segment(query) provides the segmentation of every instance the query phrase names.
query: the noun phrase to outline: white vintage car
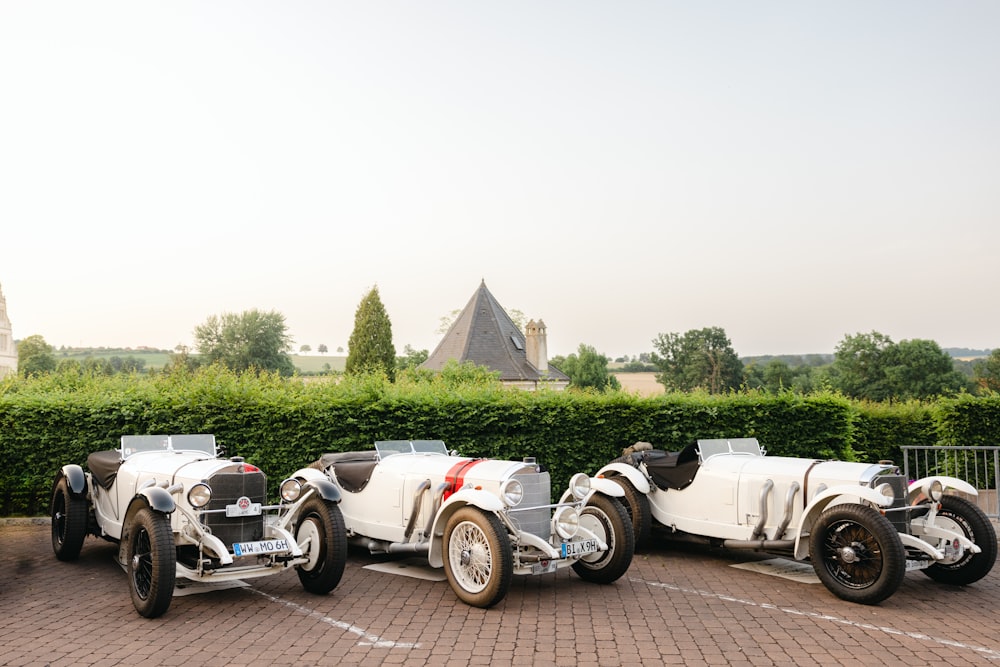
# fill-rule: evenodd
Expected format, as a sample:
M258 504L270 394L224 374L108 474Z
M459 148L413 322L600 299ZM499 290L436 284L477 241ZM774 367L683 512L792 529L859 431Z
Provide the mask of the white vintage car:
M305 590L324 595L337 586L345 568L347 548L343 519L339 509L340 490L327 480L286 479L281 486L282 503L273 506L265 503L265 473L237 457L219 458L213 434L189 434L181 435L122 435L121 448L89 454L86 469L74 464L64 466L55 477L51 508L51 537L56 558L67 562L78 558L88 533L120 544L116 560L126 570L132 601L139 614L152 619L169 609L177 577L206 584L276 574L294 565Z
M421 555L435 568L443 567L449 583L459 598L474 607L491 607L506 596L513 574L544 574L570 565L583 580L610 584L626 572L634 551L634 535L625 508L618 499L624 492L618 484L577 473L557 504L552 504L550 476L534 463L462 457L450 454L441 440L377 441L374 450L323 455L308 472L299 471L305 484L330 479L343 488L342 509L350 542L365 547L372 553Z
M886 463L872 464L767 456L755 438L700 440L678 452L657 451L644 442L625 450L624 455L599 470L598 476L619 483L626 492L625 500L640 544L654 525L671 537L732 549L749 549L810 561L818 577L829 590L843 600L874 605L896 592L907 570L920 570L938 582L962 586L979 580L991 570L997 557L997 535L988 518L975 504L946 490L976 495L976 489L957 477L933 476L907 483L897 467Z

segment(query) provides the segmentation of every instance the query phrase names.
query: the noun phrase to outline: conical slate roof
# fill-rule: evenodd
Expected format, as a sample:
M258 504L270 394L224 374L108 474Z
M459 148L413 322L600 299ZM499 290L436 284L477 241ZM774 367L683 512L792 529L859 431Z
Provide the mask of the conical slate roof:
M500 372L500 381L569 380L568 376L549 364L547 373L542 373L527 360L525 337L490 292L483 281L468 303L458 316L434 351L421 366L431 370L441 370L450 358L462 362L469 361Z

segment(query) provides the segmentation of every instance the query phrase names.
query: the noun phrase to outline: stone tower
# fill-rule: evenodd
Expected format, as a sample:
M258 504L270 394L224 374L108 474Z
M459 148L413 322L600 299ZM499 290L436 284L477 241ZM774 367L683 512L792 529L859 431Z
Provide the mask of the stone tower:
M2 287L0 287L0 378L17 372L17 353L13 337L11 323L7 315L6 306L6 300L2 292Z

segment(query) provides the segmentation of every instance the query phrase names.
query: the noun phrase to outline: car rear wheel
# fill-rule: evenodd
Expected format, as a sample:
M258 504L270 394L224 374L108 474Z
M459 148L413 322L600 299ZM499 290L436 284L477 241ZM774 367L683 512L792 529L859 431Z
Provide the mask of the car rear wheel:
M508 535L497 517L470 506L459 508L449 519L444 532L445 557L444 568L450 585L461 600L475 607L487 608L496 604L506 596L511 583L513 572L513 560L511 543Z
M649 501L646 495L639 492L631 482L624 475L618 475L607 478L621 486L625 494L623 498L618 499L624 506L631 522L635 538L635 547L639 548L645 546L649 540L652 522Z
M347 554L347 541L345 524L341 510L336 503L313 496L303 505L301 518L296 529L296 540L309 560L306 563L296 566L297 574L304 589L312 593L326 595L338 585L345 569Z
M59 560L70 561L77 559L79 555L86 537L89 507L86 500L72 495L68 486L66 478L62 477L58 482L53 492L51 507L51 537L54 553Z
M923 571L925 575L938 582L953 585L966 585L979 580L988 574L996 561L997 553L997 542L996 533L989 520L979 507L965 499L956 496L946 495L941 498L942 508L938 511L936 523L942 528L963 534L981 548L979 555L966 550L960 559L936 563Z
M584 580L596 583L607 584L619 579L627 570L633 557L635 542L632 523L624 506L619 500L596 493L580 512L580 526L591 532L608 545L608 550L584 555L572 565L575 572Z
M132 601L139 614L148 618L155 618L166 612L170 605L174 590L176 573L176 555L169 517L146 507L137 512L133 520L128 538L128 576Z
M844 600L864 604L875 604L891 596L901 584L905 573L905 552L898 534L888 519L869 506L851 504L834 506L824 512L812 527L810 537L810 557L817 576L832 593Z

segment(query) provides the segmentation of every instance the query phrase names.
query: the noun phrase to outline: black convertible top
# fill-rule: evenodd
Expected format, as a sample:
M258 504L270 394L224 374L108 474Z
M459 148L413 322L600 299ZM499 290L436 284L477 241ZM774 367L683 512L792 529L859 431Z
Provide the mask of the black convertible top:
M691 484L698 470L699 464L696 443L691 443L679 452L669 452L662 450L649 450L641 452L642 462L646 464L647 471L657 487L664 490L671 489L682 489Z

